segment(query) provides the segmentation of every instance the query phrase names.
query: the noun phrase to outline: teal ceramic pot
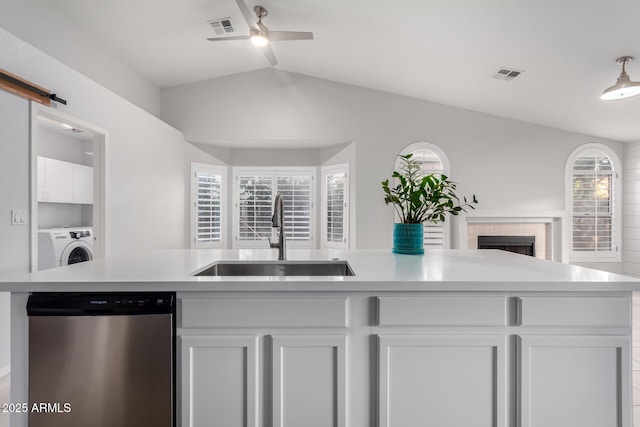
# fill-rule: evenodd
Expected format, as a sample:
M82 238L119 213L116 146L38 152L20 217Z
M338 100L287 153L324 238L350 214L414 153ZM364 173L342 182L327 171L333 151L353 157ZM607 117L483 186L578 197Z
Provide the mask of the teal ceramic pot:
M424 254L423 237L423 224L415 224L395 223L393 231L393 253L402 254Z

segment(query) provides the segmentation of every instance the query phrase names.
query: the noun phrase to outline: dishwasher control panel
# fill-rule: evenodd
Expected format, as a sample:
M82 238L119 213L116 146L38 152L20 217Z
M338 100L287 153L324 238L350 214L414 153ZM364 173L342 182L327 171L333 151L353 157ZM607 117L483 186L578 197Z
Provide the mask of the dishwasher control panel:
M34 293L29 298L27 306L27 312L29 316L75 316L98 315L133 315L156 314L172 314L174 309L175 293L165 292L167 293Z

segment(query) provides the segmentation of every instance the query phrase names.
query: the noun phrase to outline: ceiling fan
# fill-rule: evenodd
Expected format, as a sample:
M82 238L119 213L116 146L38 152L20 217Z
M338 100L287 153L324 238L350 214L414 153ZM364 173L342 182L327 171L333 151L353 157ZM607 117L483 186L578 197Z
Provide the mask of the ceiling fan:
M278 64L274 53L269 44L272 41L309 40L313 39L313 32L283 31L271 31L262 23L262 19L268 15L268 10L261 6L254 6L255 15L259 18L257 22L246 5L243 0L235 0L250 28L250 35L210 38L206 40L214 41L245 40L250 39L254 45L259 46L272 67Z

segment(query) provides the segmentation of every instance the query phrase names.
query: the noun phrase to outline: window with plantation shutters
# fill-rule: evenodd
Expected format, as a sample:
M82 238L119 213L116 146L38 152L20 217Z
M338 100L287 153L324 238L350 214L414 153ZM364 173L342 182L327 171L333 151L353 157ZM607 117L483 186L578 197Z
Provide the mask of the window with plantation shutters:
M262 169L234 168L234 177L236 185L235 234L234 247L268 247L268 238L272 236L273 229L272 225L273 203L275 196L278 192L282 194L284 203L284 217L285 231L288 245L294 247L312 247L314 238L313 218L314 176L314 170L309 168L275 169Z
M192 163L192 247L197 248L223 247L223 197L224 189L223 184L226 173L226 168Z
M272 176L254 175L245 175L237 177L238 189L238 229L236 239L240 241L250 241L263 240L271 235L272 223L272 205L274 185Z
M348 223L349 219L348 204L348 164L324 166L321 169L322 180L321 182L322 196L321 216L322 214L321 237L322 247L333 248L348 248Z
M593 261L619 259L620 213L619 192L618 161L614 154L590 145L574 153L567 165L571 174L568 184L570 188L571 234L571 261Z
M412 154L414 159L418 160L421 166L421 171L422 175L433 174L441 174L448 175L449 171L448 161L443 151L436 145L424 142L419 142L410 145L403 150L400 155ZM423 228L424 236L423 240L425 248L449 248L450 218L443 223L423 223ZM396 160L396 171L401 164Z
M342 243L345 238L344 231L344 206L345 202L344 195L344 187L345 175L336 173L326 176L326 186L327 208L326 213L327 219L326 238L328 242L337 243Z
M311 221L312 213L312 188L313 182L311 175L296 175L292 176L286 175L280 175L276 177L276 193L281 193L284 200L284 209L285 213L284 220L287 240L298 242L312 242L312 237Z

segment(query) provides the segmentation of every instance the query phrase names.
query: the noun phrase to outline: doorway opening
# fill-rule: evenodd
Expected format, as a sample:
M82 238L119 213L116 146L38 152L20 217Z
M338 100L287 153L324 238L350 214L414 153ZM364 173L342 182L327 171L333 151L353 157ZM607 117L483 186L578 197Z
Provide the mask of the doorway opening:
M108 136L104 130L61 112L32 103L31 112L31 272L104 257L105 251L105 147ZM82 251L82 257L72 256Z

